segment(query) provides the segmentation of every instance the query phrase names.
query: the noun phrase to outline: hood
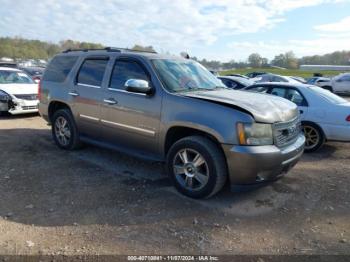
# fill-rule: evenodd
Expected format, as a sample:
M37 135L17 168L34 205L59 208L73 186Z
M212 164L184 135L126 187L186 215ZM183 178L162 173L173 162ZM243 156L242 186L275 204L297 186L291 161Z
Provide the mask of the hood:
M200 91L184 93L184 96L207 100L208 101L213 101L226 104L235 106L240 108L251 113L253 116L256 122L268 123L283 122L291 120L298 116L299 112L297 106L293 103L285 99L275 96L245 91L228 90L224 89L219 89L212 91Z
M38 85L36 84L0 84L0 90L2 90L5 92L10 95L29 94L37 94L38 92Z

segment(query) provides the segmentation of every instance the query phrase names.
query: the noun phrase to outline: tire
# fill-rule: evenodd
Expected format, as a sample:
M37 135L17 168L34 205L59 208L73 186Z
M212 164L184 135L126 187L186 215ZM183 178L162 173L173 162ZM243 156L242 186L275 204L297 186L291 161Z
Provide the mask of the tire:
M176 189L181 193L192 198L208 198L214 195L221 190L225 183L227 178L227 171L226 160L223 153L220 149L214 142L207 138L199 136L192 136L181 139L172 145L167 155L167 165L168 173Z
M324 145L325 141L325 136L321 128L317 125L311 122L303 122L302 125L303 131L306 139L305 143L305 147L304 151L307 153L311 153L316 151L318 150Z
M54 114L52 120L52 135L55 142L58 147L62 149L69 150L74 150L80 148L81 144L79 138L79 134L73 117L69 109L58 109ZM65 137L65 139L62 138Z

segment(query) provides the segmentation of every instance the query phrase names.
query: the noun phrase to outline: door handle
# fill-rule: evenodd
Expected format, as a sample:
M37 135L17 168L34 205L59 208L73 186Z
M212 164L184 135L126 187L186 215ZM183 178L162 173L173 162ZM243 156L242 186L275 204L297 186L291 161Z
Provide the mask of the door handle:
M80 95L76 92L74 91L71 92L68 93L68 94L75 97Z
M108 104L112 104L110 105L114 104L117 104L117 101L112 98L108 99L104 99L103 101Z

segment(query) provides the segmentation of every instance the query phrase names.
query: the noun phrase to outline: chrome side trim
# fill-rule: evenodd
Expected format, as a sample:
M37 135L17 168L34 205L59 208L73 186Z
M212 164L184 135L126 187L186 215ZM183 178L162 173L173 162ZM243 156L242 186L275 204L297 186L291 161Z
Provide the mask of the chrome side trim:
M77 83L77 85L86 87L97 88L95 89L102 88L100 86L90 85L89 84Z
M81 114L80 113L80 117L83 118L95 121L99 121L101 119L93 117Z
M132 126L119 123L109 121L102 119L101 122L104 123L109 124L115 126L122 127L131 130L135 131L139 131L140 132L151 136L155 136L155 131L150 130L137 127Z
M131 92L124 90L113 88L108 88L108 90L118 92L130 94L142 96L147 96L146 94L140 93Z

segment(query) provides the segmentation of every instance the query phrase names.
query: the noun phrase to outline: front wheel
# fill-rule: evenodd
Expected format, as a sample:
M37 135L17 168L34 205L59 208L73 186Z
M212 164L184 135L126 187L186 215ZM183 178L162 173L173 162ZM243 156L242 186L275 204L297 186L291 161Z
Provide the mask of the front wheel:
M308 153L314 152L321 148L323 145L325 141L325 137L321 129L316 125L312 123L303 123L302 127L306 139L305 144L305 152Z
M212 140L199 136L190 136L179 140L169 150L167 157L167 162L168 172L173 183L178 191L187 196L193 198L208 198L220 191L225 183L227 176L227 169L224 155L218 146Z

